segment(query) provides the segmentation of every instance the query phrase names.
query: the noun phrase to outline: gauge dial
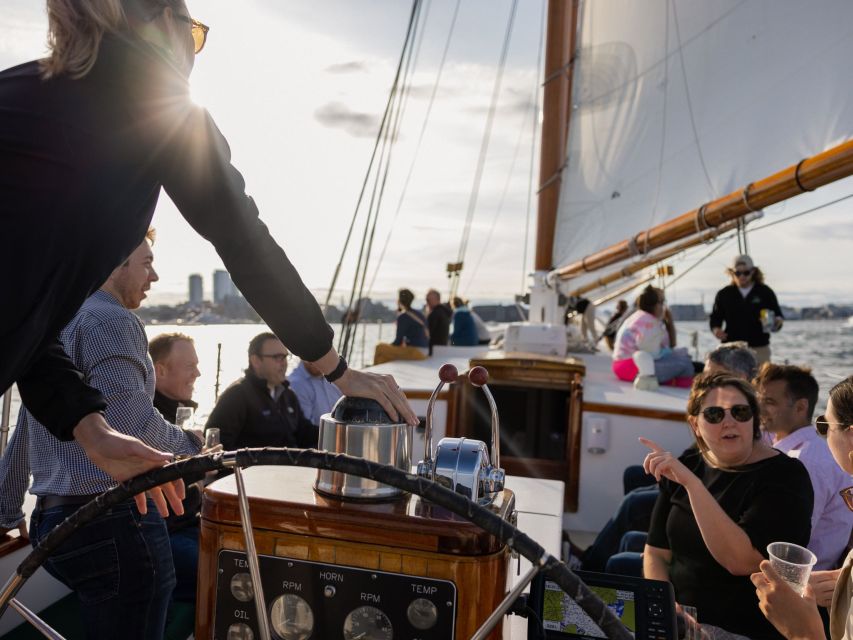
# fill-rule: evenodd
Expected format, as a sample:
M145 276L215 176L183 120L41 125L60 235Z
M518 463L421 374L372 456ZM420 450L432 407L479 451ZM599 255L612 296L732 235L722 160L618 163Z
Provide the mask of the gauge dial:
M438 617L438 613L437 608L434 603L427 599L423 598L417 598L411 602L407 609L407 617L410 623L415 628L419 630L426 630L431 628L436 624Z
M393 640L393 630L391 622L387 615L377 608L370 606L362 606L350 612L345 621L343 631L345 640Z
M253 587L250 574L246 573L237 573L232 578L230 584L231 593L239 602L248 602L252 600L254 596L253 591Z
M227 640L254 640L254 635L252 629L247 625L243 623L236 623L231 625L230 625L227 631Z
M275 636L281 640L308 640L313 632L314 620L312 609L305 599L295 594L284 594L274 600L270 612L272 627Z

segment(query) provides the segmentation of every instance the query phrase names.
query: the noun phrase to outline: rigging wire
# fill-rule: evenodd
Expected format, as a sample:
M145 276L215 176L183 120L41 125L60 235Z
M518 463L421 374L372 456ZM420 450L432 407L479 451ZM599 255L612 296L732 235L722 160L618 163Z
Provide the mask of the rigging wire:
M412 44L417 28L418 18L422 4L420 0L413 0L410 18L403 47L386 107L365 177L345 244L327 299L331 296L341 267L360 206L375 164L377 150L380 151L379 164L383 161L389 138L389 117L400 102L400 79L404 69L408 69L408 62L410 62L413 48ZM357 262L347 315L343 318L344 329L339 336L338 348L345 356L351 348L350 339L354 333L353 316L357 319L360 314L354 309L355 297L360 271L366 267L365 252L367 237L373 215L373 207L377 190L377 180L382 167L376 166L373 189L367 215L367 219ZM359 307L363 302L359 301Z
M546 0L542 0L540 7L540 33L537 60L537 69L536 73L537 85L534 95L534 100L532 129L526 210L525 229L523 250L521 286L519 291L524 291L526 287L527 271L527 259L529 247L529 236L534 178L535 156L539 115L539 98L540 94L538 82L542 75L543 40L546 27L545 10Z
M466 251L476 206L481 181L485 165L485 161L489 145L492 127L494 122L497 102L499 97L506 61L517 9L517 0L512 0L511 8L503 43L485 129L468 206L465 223L456 262L458 268L451 273L450 298L455 297L457 293L462 265Z
M694 114L684 59L677 8L675 0L672 0L672 7L677 41L678 39L678 51L683 80L685 88L685 94L691 126L696 144L698 156L703 170L707 185L709 190L709 194L713 195L714 191L709 173L706 164L699 139Z
M411 47L404 74L403 88L398 99L398 107L395 113L389 134L383 147L384 170L382 174L381 187L379 183L380 172L377 171L374 186L374 192L371 197L371 208L373 212L372 225L369 217L365 230L365 236L367 243L364 261L360 276L360 283L356 299L358 304L353 320L346 328L347 334L343 350L346 358L350 359L352 350L355 344L355 333L360 322L362 309L365 299L363 295L376 228L390 168L394 142L397 140L401 123L411 86L407 79L410 79L411 71L414 67ZM416 19L416 29L420 19ZM373 208L374 199L377 204ZM387 147L387 156L384 154Z
M648 227L652 227L657 211L661 190L666 141L667 125L668 119L669 75L669 12L670 2L665 3L665 30L664 81L664 90L662 112L662 127L658 166L658 172L654 202L651 211Z
M466 296L468 289L474 281L478 272L480 266L485 255L490 248L490 242L496 227L497 222L503 212L505 202L511 180L513 176L515 167L521 147L522 138L525 131L525 127L519 127L517 140L509 169L504 184L495 215L492 217L492 221L476 263L468 278L466 289ZM538 81L537 83L537 92L538 90Z
M413 0L412 8L403 48L388 98L368 165L349 228L344 243L339 260L336 266L323 307L328 307L335 288L361 206L375 158L383 136L383 132L393 103L400 75L412 33L414 23L419 5L419 0Z
M457 0L443 52L439 64L438 69L413 155L406 178L403 185L391 226L387 234L371 280L367 295L370 296L373 290L377 276L382 265L398 218L404 201L407 194L407 190L416 164L435 100L455 28L461 1ZM422 30L422 34L426 31Z
M817 211L827 207L847 200L853 197L853 193L850 194L805 210L785 217L781 219L766 223L762 225L753 228L753 232L762 230L788 221Z

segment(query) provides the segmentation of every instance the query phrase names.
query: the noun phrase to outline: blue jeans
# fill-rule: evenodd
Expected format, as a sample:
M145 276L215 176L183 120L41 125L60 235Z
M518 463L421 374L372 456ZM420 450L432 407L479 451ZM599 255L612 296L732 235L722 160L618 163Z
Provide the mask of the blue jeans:
M608 559L619 551L619 546L624 534L630 531L648 531L652 510L659 494L659 487L655 484L650 486L640 487L630 492L624 497L616 514L602 529L591 546L583 553L582 564L584 570L601 572L605 570Z
M199 549L199 525L185 527L173 532L169 535L176 578L176 586L172 596L174 601L189 603L194 605L196 601L196 595Z
M659 383L664 383L679 377L692 377L694 374L694 369L692 361L689 355L685 351L677 350L669 353L654 361L655 371L655 375Z
M153 502L148 500L148 515L140 515L132 501L118 505L77 531L62 544L44 564L46 571L76 592L79 601L87 638L111 640L120 637L124 640L156 640L162 638L168 604L175 585L175 576L167 529ZM37 508L32 512L30 528L31 543L35 546L66 518L75 512L81 505L63 505L44 510Z

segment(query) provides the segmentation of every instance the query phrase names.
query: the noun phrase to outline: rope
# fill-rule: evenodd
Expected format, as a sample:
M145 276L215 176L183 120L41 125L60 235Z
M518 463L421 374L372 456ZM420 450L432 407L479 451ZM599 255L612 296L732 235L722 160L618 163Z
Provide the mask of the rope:
M510 14L505 34L486 124L468 206L465 223L456 262L463 264L476 206L493 124L502 81L517 8L517 0L512 0ZM450 297L451 299L457 295L460 277L460 272L456 271L451 276Z
M412 45L417 29L422 2L414 0L408 29L400 61L389 99L389 111L393 123L380 130L381 146L368 209L368 213L353 279L348 308L351 313L344 317L343 330L339 338L338 349L345 358L351 358L355 342L355 333L360 320L363 303L364 284L382 197L390 164L391 147L397 136L404 100L409 91L399 89L401 73L404 80L402 84L406 88L405 78L409 75L414 47ZM366 178L370 176L370 166ZM380 175L383 177L380 186Z
M403 48L386 105L365 175L345 241L328 290L324 305L328 307L336 285L358 215L377 152L383 137L383 132L391 109L407 49L413 29L414 22L419 4L419 0L414 0Z
M413 156L398 202L397 207L375 268L368 290L368 298L373 291L377 276L384 261L385 255L404 201L407 194L407 190L417 161L440 82L457 20L461 0L457 0L447 37L438 69Z
M464 518L489 533L538 567L576 601L610 639L628 640L633 637L604 602L590 590L565 564L546 552L543 547L498 515L459 494L436 483L393 467L342 454L310 449L266 448L202 455L147 472L105 493L82 507L51 531L17 568L16 573L26 581L46 559L76 531L114 506L129 500L132 496L161 484L182 478L188 481L199 481L207 472L227 469L236 466L243 468L274 465L307 467L341 472L375 480L417 495ZM22 582L5 594L11 600L23 586ZM9 600L0 603L0 613L4 613Z
M528 183L528 187L522 264L521 291L526 289L527 258L529 247L529 235L532 205L532 198L534 179L535 155L537 135L539 110L539 92L538 87L534 94L534 101ZM546 26L545 11L546 2L543 0L540 6L540 34L538 50L536 78L540 78L541 72L543 45L543 38Z

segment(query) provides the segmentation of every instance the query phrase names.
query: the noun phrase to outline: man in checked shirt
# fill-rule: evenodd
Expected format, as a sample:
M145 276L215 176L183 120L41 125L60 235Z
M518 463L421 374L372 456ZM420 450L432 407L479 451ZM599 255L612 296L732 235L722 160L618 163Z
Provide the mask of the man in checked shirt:
M88 638L114 638L119 628L126 637L162 637L168 604L176 581L167 527L150 498L147 514L141 514L132 499L112 509L71 536L44 564L47 571L77 593ZM90 385L107 397L106 421L118 431L137 438L156 449L181 454L197 454L201 443L163 419L153 405L155 377L142 322L129 310L138 308L157 276L153 266L153 229L146 239L86 302L59 335L66 351ZM118 484L92 463L76 441L59 441L23 407L6 453L0 461L0 531L22 526L22 507L30 471L34 477L31 492L38 497L31 517L29 532L33 547L71 513L100 493Z

